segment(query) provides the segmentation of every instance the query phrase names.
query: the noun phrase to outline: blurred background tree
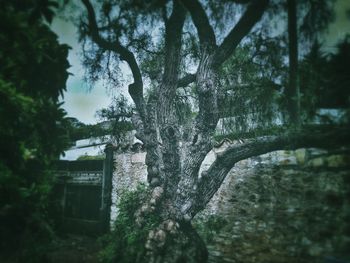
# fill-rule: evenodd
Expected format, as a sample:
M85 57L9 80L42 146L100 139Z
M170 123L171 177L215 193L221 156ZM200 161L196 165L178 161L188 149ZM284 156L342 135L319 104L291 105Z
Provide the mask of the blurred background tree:
M114 97L111 104L106 108L97 111L96 114L97 118L101 120L105 127L106 135L111 135L111 139L118 144L124 139L128 131L131 131L133 128L131 120L132 113L133 111L131 106L126 97L122 95L118 97Z
M350 58L350 36L347 36L338 43L335 53L326 52L322 50L322 45L317 41L315 41L309 53L301 60L299 72L300 78L301 102L302 108L304 111L304 118L311 119L317 115L317 109L336 109L349 111L350 103L350 92L349 88L350 84L349 68Z

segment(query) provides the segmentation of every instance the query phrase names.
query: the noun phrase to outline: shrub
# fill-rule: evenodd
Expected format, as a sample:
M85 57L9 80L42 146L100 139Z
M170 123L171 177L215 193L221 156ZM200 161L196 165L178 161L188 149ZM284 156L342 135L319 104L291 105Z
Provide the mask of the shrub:
M145 255L146 252L145 245L149 231L160 223L160 219L156 215L156 213L149 214L145 216L141 226L136 223L136 218L135 213L150 196L150 191L145 184L140 184L135 191L128 191L123 194L118 205L118 216L114 224L113 229L111 232L100 239L101 243L104 248L100 253L100 260L107 263L112 262L118 262L129 263L140 262Z

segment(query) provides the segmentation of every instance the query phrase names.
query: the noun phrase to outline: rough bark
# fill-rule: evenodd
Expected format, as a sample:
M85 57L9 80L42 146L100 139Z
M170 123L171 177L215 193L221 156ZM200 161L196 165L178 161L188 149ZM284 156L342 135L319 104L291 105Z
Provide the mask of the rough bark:
M146 245L148 250L145 261L150 262L186 262L191 263L202 262L206 262L208 257L208 253L204 242L189 222L178 222L171 220L166 220L154 230L150 231Z

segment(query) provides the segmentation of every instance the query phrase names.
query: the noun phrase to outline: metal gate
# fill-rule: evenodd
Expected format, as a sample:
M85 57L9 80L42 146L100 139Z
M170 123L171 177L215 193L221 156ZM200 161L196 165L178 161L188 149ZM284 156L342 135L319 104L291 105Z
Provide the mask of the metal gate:
M113 160L113 150L109 151L106 147L106 160L68 161L57 161L54 165L55 184L54 189L54 193L57 211L56 217L60 230L69 233L92 234L100 234L109 230L111 198L111 184Z

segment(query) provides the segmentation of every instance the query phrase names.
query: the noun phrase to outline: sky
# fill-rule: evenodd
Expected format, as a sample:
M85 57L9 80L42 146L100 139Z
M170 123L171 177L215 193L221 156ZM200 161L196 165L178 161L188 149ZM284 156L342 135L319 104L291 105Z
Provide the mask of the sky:
M64 94L64 97L60 99L64 102L63 107L67 112L68 116L77 118L79 120L87 124L96 123L95 112L97 110L108 106L111 100L105 88L100 84L95 85L91 90L88 85L84 80L84 70L81 64L80 52L81 48L80 44L78 42L78 35L77 30L69 20L64 20L60 18L55 18L51 26L54 32L58 34L60 43L68 44L71 48L68 58L71 67L68 71L72 74L68 79L67 84L67 90Z
M64 103L62 107L66 110L69 117L74 117L84 123L89 124L97 123L98 119L94 116L96 111L109 105L111 101L111 96L110 94L101 83L97 83L90 90L88 85L84 80L84 70L81 64L81 56L80 58L81 47L78 41L78 37L77 28L67 19L57 16L54 20L51 27L54 32L59 36L59 42L67 44L71 47L68 58L71 67L68 71L73 74L68 78L67 85L67 90L61 99ZM350 0L337 0L335 8L336 18L334 22L329 27L324 43L328 50L334 50L334 47L338 40L343 38L347 33L350 34L350 20L347 11L350 10ZM127 82L122 91L125 95L127 88ZM125 74L127 69L124 67Z

